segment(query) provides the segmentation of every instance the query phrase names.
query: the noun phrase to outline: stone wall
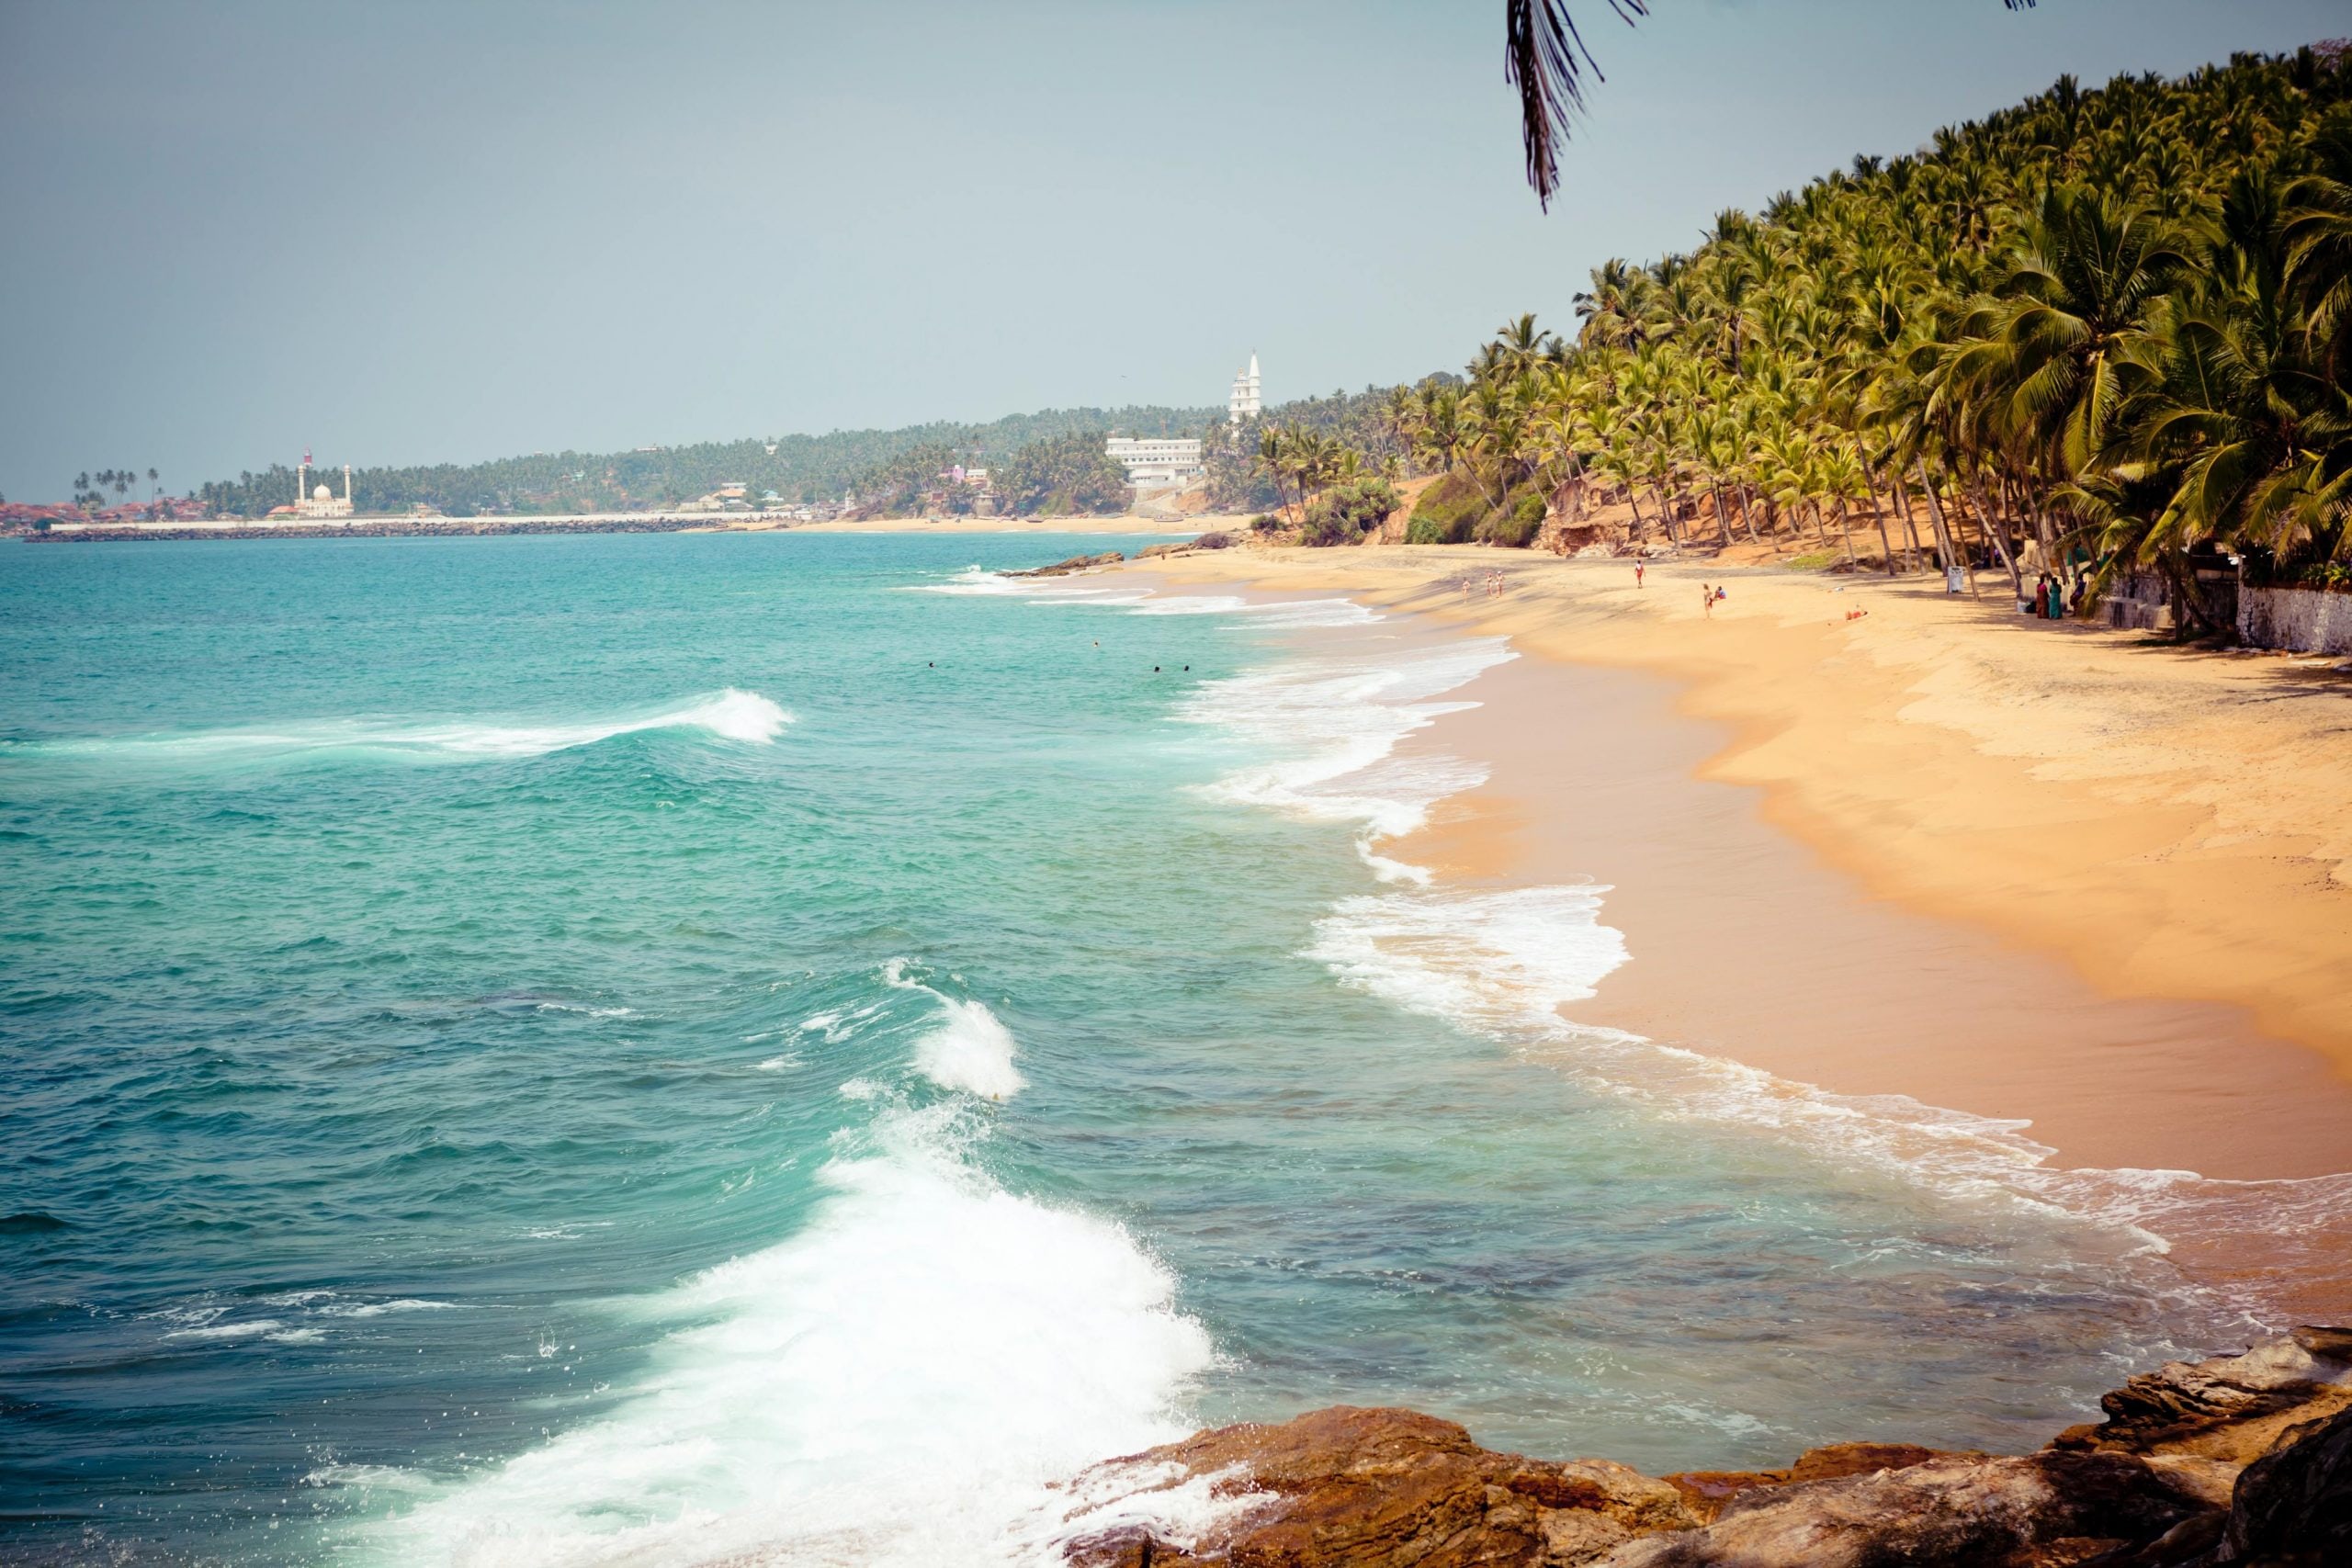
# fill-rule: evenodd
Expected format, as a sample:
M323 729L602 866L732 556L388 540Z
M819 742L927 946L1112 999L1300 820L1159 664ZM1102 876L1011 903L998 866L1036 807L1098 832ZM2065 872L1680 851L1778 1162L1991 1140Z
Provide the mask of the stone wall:
M2239 590L2236 623L2239 638L2249 646L2304 652L2352 653L2352 595L2301 589L2258 588L2248 585Z

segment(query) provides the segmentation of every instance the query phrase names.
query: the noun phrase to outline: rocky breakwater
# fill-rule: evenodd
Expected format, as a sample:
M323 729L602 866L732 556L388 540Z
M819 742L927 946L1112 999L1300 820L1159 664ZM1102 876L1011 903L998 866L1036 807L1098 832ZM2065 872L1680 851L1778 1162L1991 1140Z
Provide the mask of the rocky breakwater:
M1107 551L1097 555L1073 557L1059 562L1037 568L1005 571L1002 576L1022 578L1045 578L1069 575L1100 567L1118 564L1125 558L1120 551Z
M1776 1472L1690 1472L1654 1478L1605 1460L1546 1461L1480 1449L1459 1425L1408 1410L1332 1407L1279 1424L1226 1427L1096 1468L1072 1484L1092 1518L1150 1519L1153 1495L1207 1491L1222 1501L1214 1519L1182 1539L1136 1521L1079 1533L1066 1554L1075 1568L2336 1568L2352 1565L2352 1328L2305 1328L2243 1353L2143 1373L2103 1399L2104 1422L2068 1429L2038 1453L2005 1456L1868 1442L1817 1449Z

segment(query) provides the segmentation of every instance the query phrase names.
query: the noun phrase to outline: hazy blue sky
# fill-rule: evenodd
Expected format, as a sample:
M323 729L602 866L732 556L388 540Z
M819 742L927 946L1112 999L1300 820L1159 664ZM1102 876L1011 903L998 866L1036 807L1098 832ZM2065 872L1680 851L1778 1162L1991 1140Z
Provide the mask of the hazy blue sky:
M2344 0L2052 0L2014 16L1995 0L1668 0L1634 32L1583 4L1607 73L1548 217L1522 186L1513 107L1501 77L1500 0L1001 0L995 4L183 4L0 0L0 491L13 499L62 498L77 468L158 466L171 489L314 451L324 464L465 460L541 448L594 449L1123 401L1214 403L1251 348L1262 355L1270 400L1454 367L1504 316L1531 308L1558 324L1590 265L1687 246L1719 208L1760 202L1864 150L1890 153L2073 72L2091 82L2352 32Z

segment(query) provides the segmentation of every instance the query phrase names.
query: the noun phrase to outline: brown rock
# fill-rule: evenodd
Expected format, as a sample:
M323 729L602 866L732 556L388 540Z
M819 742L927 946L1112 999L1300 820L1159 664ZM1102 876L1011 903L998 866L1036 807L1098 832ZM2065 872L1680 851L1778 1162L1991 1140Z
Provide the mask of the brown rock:
M2293 1427L2275 1450L2249 1465L2240 1478L2222 1543L2216 1553L2199 1561L2215 1564L2260 1564L2269 1568L2314 1568L2352 1562L2352 1409Z
M1644 1533L1694 1525L1673 1487L1607 1461L1552 1463L1478 1448L1459 1425L1408 1411L1340 1406L1273 1426L1250 1424L1219 1428L1102 1467L1095 1474L1152 1474L1154 1490L1219 1475L1225 1495L1253 1495L1259 1505L1198 1540L1175 1543L1131 1528L1076 1542L1069 1559L1088 1568L1136 1568L1148 1559L1152 1568L1199 1568L1209 1562L1247 1568L1572 1568ZM1101 1495L1081 1476L1077 1489Z
M1914 1568L2058 1568L2157 1537L2203 1510L2170 1490L2144 1461L2126 1454L2047 1452L2020 1458L1939 1457L1899 1469L1749 1491L1726 1501L1718 1520L1703 1529L1630 1542L1604 1560L1609 1568L1870 1568L1899 1563Z
M1075 557L1040 568L1007 571L1001 574L1010 577L1052 577L1070 574L1098 567L1119 563L1125 558L1119 552L1110 551L1092 556Z
M1754 1490L1904 1468L1943 1457L1984 1457L1974 1453L1955 1456L1942 1450L1905 1444L1852 1443L1826 1446L1806 1451L1794 1464L1784 1469L1755 1472L1683 1472L1663 1478L1680 1494L1687 1508L1703 1522L1713 1522L1731 1498Z
M1138 552L1136 559L1144 559L1192 553L1196 547L1193 542L1175 542L1158 544L1146 547Z
M2175 1362L2129 1379L2122 1388L2101 1397L2106 1421L2067 1429L2049 1445L2054 1450L2098 1450L2147 1455L2195 1455L2243 1466L2267 1451L2289 1427L2352 1406L2352 1363L2339 1348L2347 1331L2312 1326L2265 1342L2240 1355L2191 1363Z

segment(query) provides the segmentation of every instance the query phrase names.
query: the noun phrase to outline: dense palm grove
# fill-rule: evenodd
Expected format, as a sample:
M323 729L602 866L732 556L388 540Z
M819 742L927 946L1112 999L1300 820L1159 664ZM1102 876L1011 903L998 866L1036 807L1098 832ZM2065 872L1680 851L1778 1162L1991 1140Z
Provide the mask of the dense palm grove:
M2225 549L2273 578L2345 586L2352 479L2352 410L2344 378L2352 341L2352 72L2339 44L2280 58L2244 56L2178 80L2123 77L2090 92L2065 78L2033 101L1938 135L1913 157L1864 158L1753 215L1724 212L1696 253L1595 269L1571 340L1521 317L1480 351L1464 385L1437 379L1390 394L1390 426L1419 468L1452 476L1424 499L1470 502L1420 535L1523 542L1530 510L1577 523L1599 502L1631 503L1634 529L1702 544L1794 535L1856 564L1867 551L1893 570L1934 560L2001 568L2018 583L2037 564L2106 578L2130 569L2163 573L2194 604L2194 560ZM1262 434L1261 469L1310 491L1343 480L1350 459L1317 453L1323 437L1277 423Z

